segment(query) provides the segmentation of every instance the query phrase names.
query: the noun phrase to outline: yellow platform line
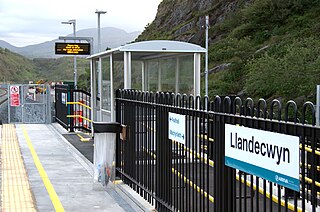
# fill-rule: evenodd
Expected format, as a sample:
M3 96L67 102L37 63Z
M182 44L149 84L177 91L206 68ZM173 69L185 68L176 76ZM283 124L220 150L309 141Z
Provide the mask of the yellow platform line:
M85 142L89 142L90 140L90 138L85 138L81 135L78 133L77 134L77 135L80 139L80 141Z
M1 144L2 154L1 156L2 160L2 200L1 207L2 211L29 211L33 212L37 210L36 209L33 198L26 171L23 160L22 158L14 125L10 124L6 124L2 126L2 146Z
M28 146L32 156L35 164L43 182L45 186L51 200L54 207L57 212L62 212L65 210L64 209L54 188L50 181L49 177L48 177L46 172L43 167L37 154L34 148L30 138L24 125L21 126L21 127Z

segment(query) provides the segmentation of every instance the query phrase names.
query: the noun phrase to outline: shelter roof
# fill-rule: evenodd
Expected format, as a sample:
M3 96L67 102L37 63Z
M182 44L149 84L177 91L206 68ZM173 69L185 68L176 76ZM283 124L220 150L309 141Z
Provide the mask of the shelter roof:
M149 41L145 41L127 44L114 49L109 50L89 56L88 59L102 57L110 55L111 53L128 52L136 52L145 53L142 55L147 56L150 52L149 56L152 55L166 53L205 53L206 49L198 45L185 42L178 41L162 40L151 40Z

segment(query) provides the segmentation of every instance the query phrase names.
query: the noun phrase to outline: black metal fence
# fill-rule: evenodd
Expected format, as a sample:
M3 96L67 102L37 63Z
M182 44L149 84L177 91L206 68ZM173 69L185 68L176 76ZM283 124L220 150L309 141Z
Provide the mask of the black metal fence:
M129 90L118 90L116 96L117 121L127 126L127 140L117 142L117 174L126 183L153 205L159 211L231 211L319 211L320 179L320 148L320 128L315 126L315 114L314 105L310 102L305 103L301 111L293 101L289 101L284 108L278 100L272 101L268 107L266 100L260 99L255 106L253 100L249 98L244 101L237 97L217 97L211 102L206 98L164 93L146 93ZM261 130L296 136L300 137L300 192L293 191L277 184L247 173L225 166L225 124L238 125ZM185 145L168 138L168 112L185 115L186 139ZM297 116L299 111L301 115L299 120Z
M90 132L92 127L91 110L91 101L90 103L91 94L85 91L81 90L75 90L72 85L55 85L55 103L56 119L63 127L72 132L76 129L84 130Z

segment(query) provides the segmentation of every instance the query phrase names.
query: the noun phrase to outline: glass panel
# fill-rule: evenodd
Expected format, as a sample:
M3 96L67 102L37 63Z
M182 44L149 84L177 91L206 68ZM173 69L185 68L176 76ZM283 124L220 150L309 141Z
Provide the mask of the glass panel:
M183 94L184 93L188 94L192 94L194 89L193 87L194 83L194 61L193 55L186 55L188 56L179 57L179 93Z
M178 84L177 88L178 88L177 92L182 94L184 93L189 94L193 93L193 81L194 77L193 68L193 53L185 56L179 56L175 55L169 58L162 58L158 59L150 60L146 62L146 90L155 92L159 90L165 92L176 92L176 82L177 82L176 75L177 67L178 69ZM178 67L176 66L178 62Z
M109 110L111 110L111 106L110 97L111 99L110 92L110 57L105 57L107 58L102 58L102 95L102 109Z
M152 91L154 92L158 91L158 81L159 65L159 61L157 60L152 60L145 63L147 64L146 71L147 75L146 79L147 81L147 85L146 87L148 91Z
M124 87L124 69L124 63L121 61L114 61L113 64L113 70L114 86L114 91L116 91L118 89L123 89Z
M172 58L168 59L164 59L160 61L160 69L158 70L161 70L161 79L160 81L161 85L161 91L166 92L175 92L175 83L176 65L176 60L175 58Z
M132 88L138 90L142 90L142 62L140 61L132 61L131 70L131 75L132 81L131 79L132 84Z

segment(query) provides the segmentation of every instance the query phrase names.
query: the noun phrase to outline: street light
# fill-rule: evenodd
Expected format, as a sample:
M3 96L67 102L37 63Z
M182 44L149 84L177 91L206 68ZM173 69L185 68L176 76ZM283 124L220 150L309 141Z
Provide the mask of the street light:
M98 71L97 69L98 75L98 81L99 79L98 87L98 91L97 96L101 98L102 88L102 75L101 68L102 64L101 58L99 58L98 67ZM98 14L98 52L101 52L101 43L100 26L100 14L104 14L107 12L105 11L104 11L96 9L95 13ZM102 106L102 101L100 101L100 110L101 112ZM99 119L102 120L102 115L100 112L99 116Z
M100 27L100 14L104 14L108 12L96 9L95 13L98 14L98 52L101 52L101 42Z
M77 89L77 67L76 60L76 56L74 56L74 88ZM65 24L73 24L73 36L76 37L76 20L74 19L71 20L62 22L60 23Z

